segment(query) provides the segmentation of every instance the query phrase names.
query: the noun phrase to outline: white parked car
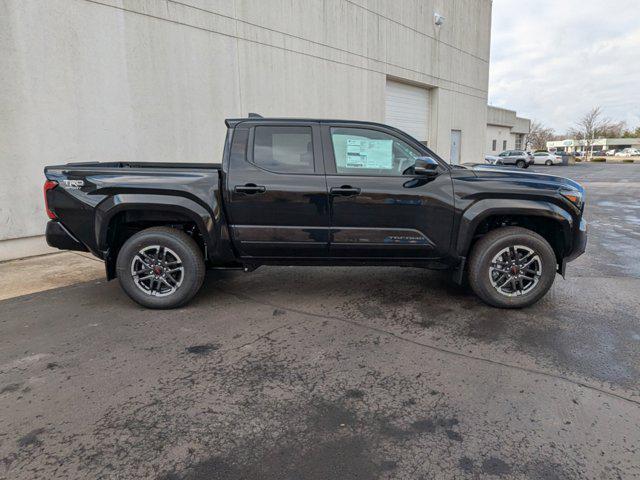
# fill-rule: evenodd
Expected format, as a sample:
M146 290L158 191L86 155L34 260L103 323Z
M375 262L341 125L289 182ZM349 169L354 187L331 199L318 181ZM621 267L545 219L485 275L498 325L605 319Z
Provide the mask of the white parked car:
M496 164L499 159L500 161L500 157L486 154L488 155L485 155L485 161L489 164Z
M537 152L533 154L534 160L534 164L541 164L549 166L554 165L562 164L562 158L551 153L547 152Z
M616 154L616 150L615 149L612 149L608 150L604 153L608 156L614 156Z
M640 149L634 148L626 148L616 153L615 154L616 157L625 157L640 156Z

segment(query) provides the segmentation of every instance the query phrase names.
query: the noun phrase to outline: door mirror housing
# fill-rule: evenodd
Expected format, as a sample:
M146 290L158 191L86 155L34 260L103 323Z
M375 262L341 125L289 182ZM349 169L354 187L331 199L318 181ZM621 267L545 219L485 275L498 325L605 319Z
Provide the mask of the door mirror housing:
M432 176L436 175L439 164L436 160L431 157L426 156L424 157L416 157L414 165L414 173L417 175L423 175Z

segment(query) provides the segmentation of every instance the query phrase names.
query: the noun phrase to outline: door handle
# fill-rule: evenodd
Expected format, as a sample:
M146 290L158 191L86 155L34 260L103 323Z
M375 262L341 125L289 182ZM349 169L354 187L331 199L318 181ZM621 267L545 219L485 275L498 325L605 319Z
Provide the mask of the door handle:
M252 183L248 183L244 185L236 185L234 188L234 192L237 193L252 194L263 193L267 190L265 186L257 185Z
M345 196L353 196L358 195L362 192L360 188L352 187L349 185L344 185L340 187L332 187L329 192L334 195Z

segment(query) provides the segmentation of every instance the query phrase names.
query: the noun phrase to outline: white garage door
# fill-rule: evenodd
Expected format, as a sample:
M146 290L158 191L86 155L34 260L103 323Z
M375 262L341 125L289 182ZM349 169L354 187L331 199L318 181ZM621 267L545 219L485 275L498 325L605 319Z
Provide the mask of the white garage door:
M428 126L429 92L427 89L405 84L398 82L387 80L386 85L386 123L407 133L423 143L429 140L428 133Z

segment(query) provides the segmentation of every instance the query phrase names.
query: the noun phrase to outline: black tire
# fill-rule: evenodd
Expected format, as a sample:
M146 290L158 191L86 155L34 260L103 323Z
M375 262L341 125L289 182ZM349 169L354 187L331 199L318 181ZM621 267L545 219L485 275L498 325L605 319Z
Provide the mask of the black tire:
M492 306L500 308L521 308L529 306L536 302L545 295L553 283L557 267L557 263L554 251L545 239L533 231L519 227L504 227L489 232L485 235L474 245L470 257L468 275L470 285L475 294L486 303ZM533 284L529 290L519 295L511 296L499 292L497 287L492 284L492 275L490 267L493 260L500 252L511 246L523 246L536 253L540 261L540 274L537 278L537 283Z
M553 164L554 163L550 160L547 160L545 163L546 166L552 166Z
M527 168L527 163L523 160L518 160L516 163L516 167L522 169Z
M119 251L116 265L119 281L122 288L132 300L145 307L155 309L171 309L183 305L193 298L200 288L204 280L205 270L203 255L195 240L181 230L167 227L154 227L140 231L128 239ZM144 282L137 282L131 272L136 258L140 259L139 252L149 249L153 250L157 246L164 252L170 252L165 256L163 264L161 255L156 255L154 262L160 261L159 267L168 269L159 276L166 276L170 270L166 263L167 259L175 261L174 253L181 262L173 261L174 265L179 265L182 269L179 273L179 284L175 287L176 280L172 277L169 281L176 289L172 291L158 280L157 288L164 289L171 293L156 291L166 296L156 296L144 290ZM149 269L149 273L154 274L153 270ZM153 255L149 254L151 259L153 260Z

